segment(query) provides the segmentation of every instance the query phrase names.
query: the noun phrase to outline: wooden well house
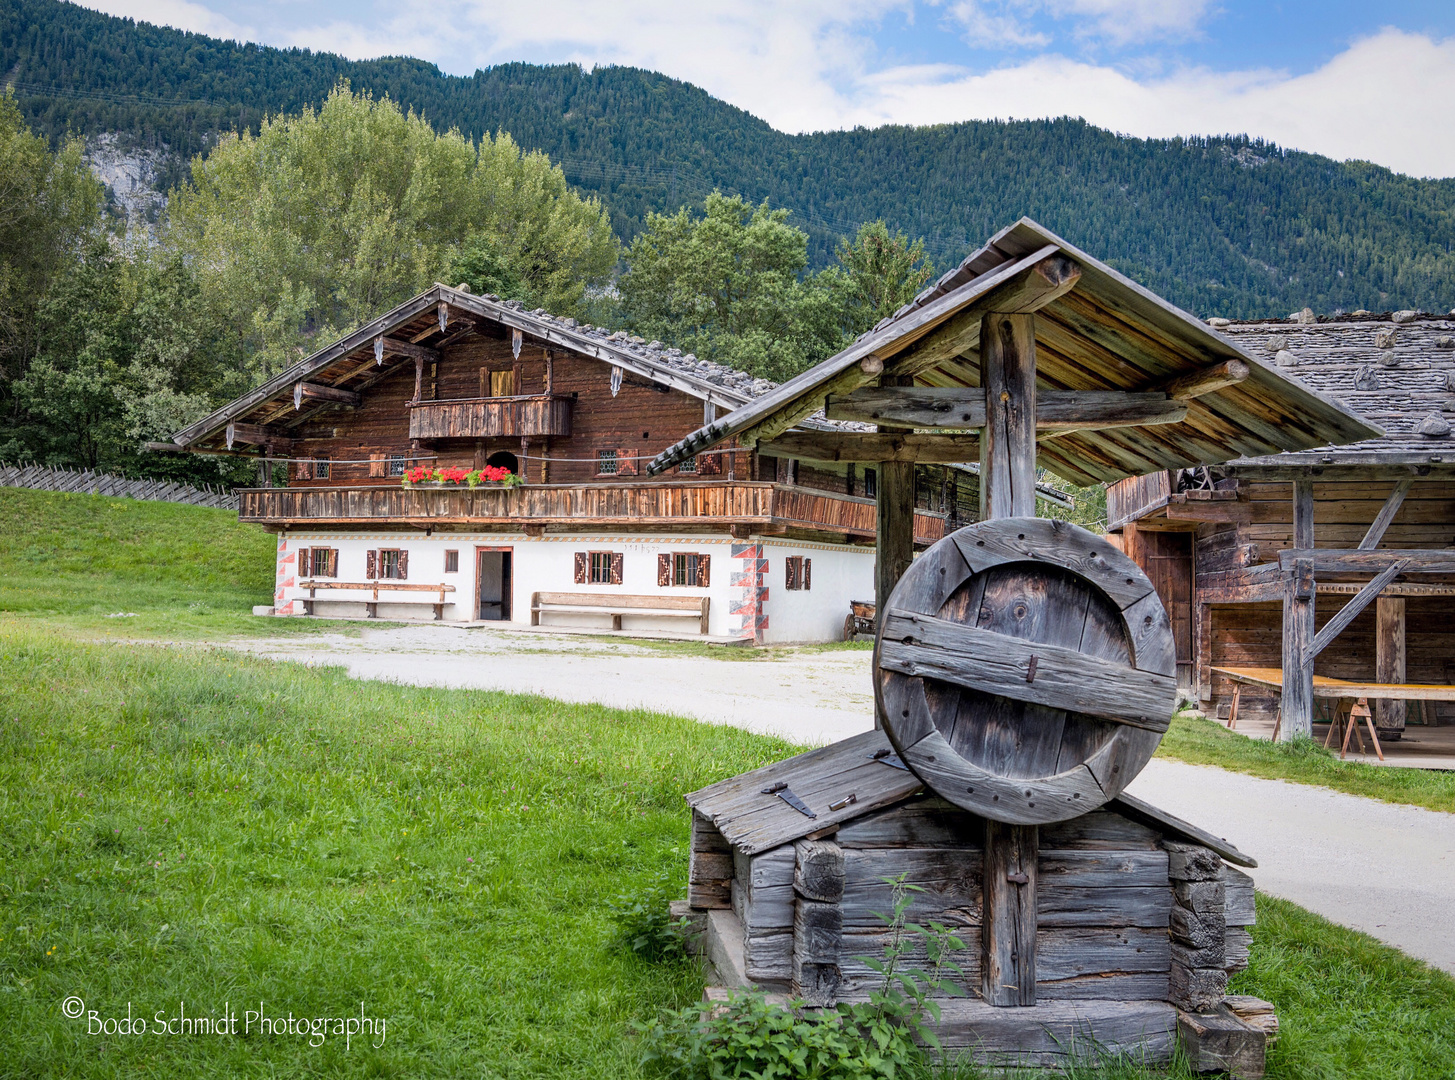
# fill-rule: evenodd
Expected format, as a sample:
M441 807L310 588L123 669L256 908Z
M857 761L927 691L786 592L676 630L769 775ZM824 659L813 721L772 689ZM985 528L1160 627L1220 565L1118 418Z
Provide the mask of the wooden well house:
M946 1003L939 1029L944 1045L1001 1061L1054 1064L1072 1053L1110 1049L1166 1061L1180 1038L1198 1067L1260 1076L1271 1005L1226 998L1227 975L1245 962L1252 916L1249 859L1228 843L1123 792L1155 751L1176 704L1176 653L1169 615L1146 573L1108 541L1077 526L1034 517L1037 465L1081 484L1372 437L1378 430L1032 222L1022 219L840 355L696 432L652 461L654 471L730 437L751 445L790 444L796 457L879 462L875 731L730 779L687 796L694 813L689 905L702 924L704 947L721 982L788 991L818 1005L867 995L874 979L861 958L880 952L891 876L918 884L912 915L956 927L975 942L962 997ZM909 528L913 466L922 456L981 460L982 522L956 530L914 559ZM879 425L877 432L784 433L815 410Z

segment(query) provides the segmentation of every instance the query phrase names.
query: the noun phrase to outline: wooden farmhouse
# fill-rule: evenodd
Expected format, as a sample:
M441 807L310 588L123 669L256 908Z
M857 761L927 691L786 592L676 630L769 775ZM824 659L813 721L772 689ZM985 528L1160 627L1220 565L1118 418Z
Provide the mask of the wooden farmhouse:
M1194 1068L1260 1077L1273 1006L1226 995L1228 974L1244 963L1252 914L1246 856L1222 839L1127 796L1125 789L1155 752L1176 704L1178 661L1173 622L1149 575L1106 537L1034 515L1037 466L1084 485L1375 438L1383 433L1333 399L1287 376L1278 363L1163 301L1033 222L1023 218L843 353L697 430L649 464L655 474L728 442L809 457L878 462L877 632L873 666L877 730L691 793L693 834L688 901L718 982L781 989L820 1003L862 998L874 983L863 957L880 958L891 897L884 876L915 884L913 918L952 925L973 945L958 998L946 1003L938 1031L946 1047L1007 1064L1056 1063L1110 1049L1165 1062L1181 1042ZM982 517L914 554L914 455L980 460ZM821 408L828 417L878 425L877 430L792 431Z
M1431 724L1455 721L1455 630L1447 614L1455 586L1455 320L1409 312L1316 317L1307 312L1288 321L1221 324L1220 333L1252 354L1382 426L1385 434L1353 443L1272 455L1249 455L1210 469L1169 469L1119 481L1108 490L1109 526L1130 556L1151 576L1172 616L1182 677L1212 712L1236 726L1270 729L1281 708L1280 736L1306 735L1315 716L1328 717L1365 699L1372 707L1380 741L1398 738L1408 719Z
M672 349L506 301L439 285L312 355L154 448L255 457L263 483L240 493L240 518L277 532L275 614L435 619L685 633L764 641L830 640L841 635L851 601L872 598L877 464L765 451L733 443L687 459L655 478L643 468L651 457L715 417L773 391L776 385ZM978 513L978 465L957 465L940 458L915 468L914 544L924 546ZM404 485L413 468L476 470L488 465L510 469L524 486ZM805 416L803 434L854 426ZM1055 489L1042 485L1039 497L1067 502ZM285 465L286 485L272 486L273 474Z

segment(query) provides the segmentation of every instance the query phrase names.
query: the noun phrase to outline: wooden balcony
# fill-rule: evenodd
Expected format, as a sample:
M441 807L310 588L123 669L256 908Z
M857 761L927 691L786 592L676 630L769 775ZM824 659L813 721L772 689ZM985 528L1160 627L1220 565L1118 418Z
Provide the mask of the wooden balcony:
M538 395L411 402L409 437L413 439L567 436L571 434L572 397L567 394Z
M517 488L427 489L390 485L248 489L239 492L241 520L274 527L315 526L377 526L391 523L411 526L629 528L649 527L726 528L737 526L759 533L827 533L864 541L875 537L875 501L759 481L695 481L526 486ZM914 522L917 543L931 544L945 535L944 515L918 510Z

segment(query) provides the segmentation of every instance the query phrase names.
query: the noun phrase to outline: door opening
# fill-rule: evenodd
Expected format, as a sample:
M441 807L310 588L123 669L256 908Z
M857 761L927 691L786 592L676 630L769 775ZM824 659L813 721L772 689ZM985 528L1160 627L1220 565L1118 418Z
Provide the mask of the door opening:
M511 620L512 574L512 551L508 549L478 549L477 554L478 565L477 573L478 619L486 621L507 621Z

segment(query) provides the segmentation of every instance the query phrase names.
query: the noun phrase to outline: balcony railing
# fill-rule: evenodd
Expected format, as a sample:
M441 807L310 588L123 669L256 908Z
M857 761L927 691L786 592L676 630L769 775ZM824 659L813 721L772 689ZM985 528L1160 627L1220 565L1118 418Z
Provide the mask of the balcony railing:
M413 439L566 436L571 434L572 398L568 395L538 395L411 402L409 437Z
M626 527L633 526L712 527L745 526L759 531L816 531L869 540L875 536L875 501L756 481L680 481L601 484L539 485L510 488L405 488L398 486L355 486L248 489L240 492L240 520L276 526L323 525L375 525L392 522L416 525ZM921 510L915 513L915 540L929 544L945 535L945 516Z

